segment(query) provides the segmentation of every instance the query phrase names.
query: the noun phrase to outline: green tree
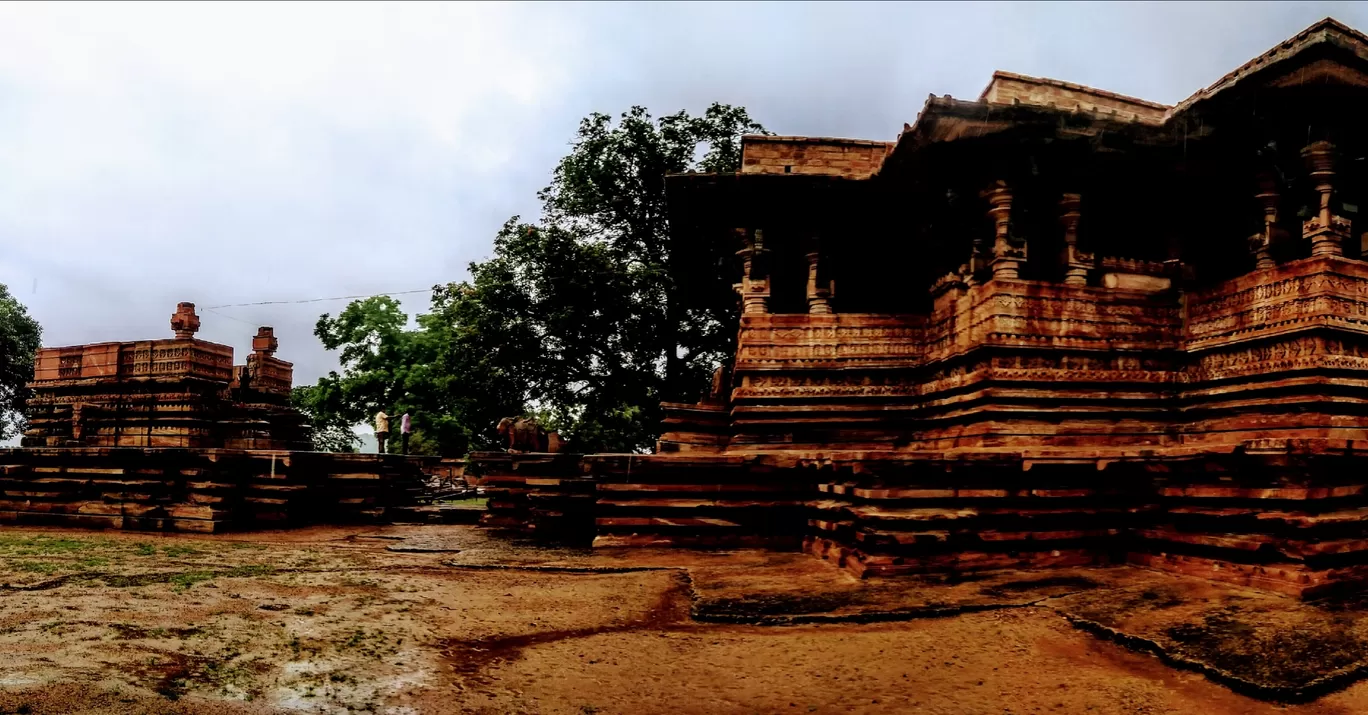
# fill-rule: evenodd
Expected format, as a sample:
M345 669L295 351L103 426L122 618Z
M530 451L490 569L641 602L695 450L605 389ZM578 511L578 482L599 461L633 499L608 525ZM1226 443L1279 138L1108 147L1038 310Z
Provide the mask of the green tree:
M328 350L340 350L341 373L333 370L315 385L296 390L297 403L328 436L357 424L370 424L375 414L382 409L392 416L392 432L397 431L399 416L408 411L413 425L410 452L462 454L471 449L488 449L495 445L494 426L499 418L521 412L527 401L527 380L515 372L498 370L497 364L519 360L501 354L517 348L516 327L486 322L499 314L484 310L480 302L463 299L462 289L438 285L433 291L432 312L418 316L414 326L396 299L381 296L355 301L335 317L322 315L314 331Z
M566 430L578 450L631 451L648 447L659 433L660 401L693 400L707 383L708 374L732 352L736 308L729 281L731 248L722 241L679 249L671 241L666 208L665 175L693 170L724 173L739 170L742 134L766 132L742 108L715 104L697 118L683 111L654 120L644 108L634 107L615 121L605 113L583 119L570 152L556 167L551 185L541 192L543 218L535 225L510 221L499 234L491 260L470 266L475 297L497 294L506 324L528 325L539 343L520 366L531 383L531 404L550 413ZM490 271L509 279L480 281Z
M353 430L350 424L336 412L329 411L325 406L320 404L320 396L324 393L316 386L305 385L294 388L291 393L291 401L293 406L309 419L310 426L309 437L313 449L317 451L351 453L356 452L360 443L360 439Z
M417 411L429 442L448 454L497 445L494 424L503 417L535 413L568 436L577 451L631 451L647 448L658 435L661 401L696 399L713 368L731 352L736 314L727 273L732 249L721 240L677 250L670 238L665 199L665 175L687 171L732 172L740 167L740 136L765 131L741 108L715 104L698 117L681 112L654 120L644 108L634 107L617 119L597 113L582 121L569 154L554 169L552 184L539 193L544 213L538 222L510 219L496 235L491 258L470 264L470 280L434 287L431 312L418 316L415 328L391 298L371 298L353 303L336 318L322 316L315 331L328 349L339 349L343 369L322 379L313 398L317 414L359 422L378 409Z
M25 423L22 412L28 395L26 384L33 378L33 363L35 355L41 344L41 327L27 312L24 306L13 297L5 285L0 284L0 439L7 439L22 431Z

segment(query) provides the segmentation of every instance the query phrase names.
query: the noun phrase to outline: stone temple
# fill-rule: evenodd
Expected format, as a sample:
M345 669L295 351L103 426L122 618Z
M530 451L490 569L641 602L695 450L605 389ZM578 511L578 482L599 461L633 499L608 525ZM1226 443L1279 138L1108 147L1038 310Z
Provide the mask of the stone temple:
M340 454L311 452L307 420L291 406L292 364L273 356L279 345L270 327L259 328L243 365L233 365L233 348L193 337L201 325L192 303L180 303L171 318L172 338L45 348L38 352L26 410L28 423L20 448L0 448L0 523L205 532L321 523L384 521L412 507L422 491L422 470L437 460L388 454Z
M732 242L740 309L735 357L699 404L671 404L656 454L645 455L474 455L494 492L488 524L593 537L596 546L762 544L803 548L864 576L967 573L986 569L1131 563L1308 596L1368 577L1368 111L1368 36L1327 18L1172 106L1069 83L998 71L975 100L932 96L893 142L782 136L747 136L739 173L670 175L667 185L676 252Z
M289 405L293 365L273 356L279 345L271 327L260 327L244 365L234 367L232 347L194 338L201 323L192 303L180 303L171 319L173 339L104 343L43 349L38 353L27 408L29 423L22 446L217 447L252 449L308 449L307 422Z

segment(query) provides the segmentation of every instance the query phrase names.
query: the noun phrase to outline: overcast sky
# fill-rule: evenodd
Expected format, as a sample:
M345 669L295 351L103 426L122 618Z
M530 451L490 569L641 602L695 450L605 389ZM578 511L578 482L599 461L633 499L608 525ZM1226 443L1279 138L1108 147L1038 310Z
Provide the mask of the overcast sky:
M1101 4L708 4L693 4L170 4L0 4L0 278L44 326L44 345L170 337L169 318L178 300L205 306L411 290L465 278L467 263L487 256L497 227L512 215L536 216L536 196L584 115L644 105L657 115L685 109L698 113L714 100L743 105L770 130L782 133L892 140L932 93L975 99L995 69L1056 78L1172 104L1326 15L1368 30L1368 7L1333 3ZM234 346L240 362L257 324L275 325L282 358L296 362L295 384L312 382L337 364L311 334L318 315L345 307L339 302L203 310L200 337ZM410 313L427 307L425 294L404 300Z

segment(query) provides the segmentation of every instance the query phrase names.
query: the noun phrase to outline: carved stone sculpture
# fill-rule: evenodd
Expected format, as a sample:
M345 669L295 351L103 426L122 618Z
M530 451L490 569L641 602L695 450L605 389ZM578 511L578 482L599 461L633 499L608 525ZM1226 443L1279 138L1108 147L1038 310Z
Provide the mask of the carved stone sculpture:
M177 309L171 318L171 326L177 339L189 339L200 329L200 318L195 312L195 304L188 302L182 302L178 304Z
M505 451L512 453L547 452L549 448L548 432L535 419L518 417L520 418L502 418L496 426L497 433L506 441Z

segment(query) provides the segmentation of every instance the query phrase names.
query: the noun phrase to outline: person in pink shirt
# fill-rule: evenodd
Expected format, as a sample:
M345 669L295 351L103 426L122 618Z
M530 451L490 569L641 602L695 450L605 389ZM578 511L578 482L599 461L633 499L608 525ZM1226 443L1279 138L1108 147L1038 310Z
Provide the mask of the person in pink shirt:
M401 417L401 453L407 456L409 447L409 438L411 431L411 422L409 413L405 412Z

